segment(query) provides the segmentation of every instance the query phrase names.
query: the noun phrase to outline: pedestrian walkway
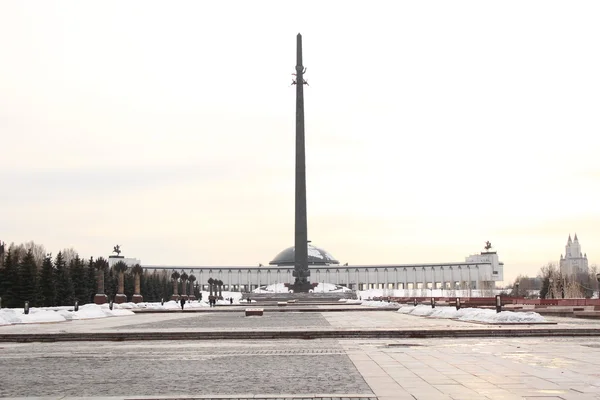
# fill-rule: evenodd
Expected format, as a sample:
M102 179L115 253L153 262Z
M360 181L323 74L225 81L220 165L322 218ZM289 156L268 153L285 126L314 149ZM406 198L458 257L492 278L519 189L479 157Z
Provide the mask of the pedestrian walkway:
M523 324L519 325L492 325L414 316L390 311L287 313L266 313L260 317L245 317L242 309L237 312L139 314L128 316L44 324L28 324L4 326L0 327L0 342L14 341L101 340L180 340L233 339L357 338L452 337L567 336L600 336L600 321L555 317L546 318L554 325Z
M583 341L573 338L448 339L409 339L403 340L373 339L253 341L180 342L168 341L156 342L47 343L3 344L0 349L0 398L31 397L53 399L163 399L333 399L371 400L434 399L451 400L476 399L600 399L600 337Z

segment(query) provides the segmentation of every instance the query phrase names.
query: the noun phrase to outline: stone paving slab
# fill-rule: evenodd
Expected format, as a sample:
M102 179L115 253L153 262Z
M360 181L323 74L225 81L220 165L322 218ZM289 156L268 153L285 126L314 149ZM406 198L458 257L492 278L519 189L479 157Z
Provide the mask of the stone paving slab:
M273 313L257 317L247 317L242 313L234 314L215 313L207 315L187 316L185 318L171 319L168 324L169 329L195 329L200 328L239 329L246 330L251 329L280 328L284 326L290 328L325 327L330 326L329 322L323 317L321 313L299 313L294 315ZM165 327L164 322L160 321L139 324L123 325L118 328L123 329L130 329L138 331L161 329Z
M230 324L226 319L239 320L244 311L240 310L237 314L233 313L198 314L190 313L142 314L127 316L44 324L24 324L0 326L0 334L23 333L27 334L48 333L76 333L152 331L156 332L183 331L188 332L195 331L199 332L222 331L229 330L215 324L210 324L211 318L215 318L230 326L230 330L235 330L236 326ZM307 314L295 313L271 314L281 322L281 326L275 327L277 331L296 330L299 326L294 322L301 318L308 318L312 315L319 315L326 320L327 324L319 323L319 330L338 330L425 330L432 331L436 330L505 329L514 329L514 326L489 325L481 325L446 319L436 319L413 316L395 312L356 312L350 313L320 312ZM528 329L600 329L600 321L557 317L545 317L549 321L557 324L550 326L524 324L517 327ZM244 330L266 330L259 325L262 317L246 317L257 321L255 325L248 324L244 325ZM199 323L181 323L183 318L188 318ZM149 329L134 329L135 325L143 327L146 323Z
M0 342L61 341L201 340L276 339L363 338L440 338L445 337L466 338L470 337L557 336L600 336L600 321L555 317L547 319L555 325L482 325L461 321L417 317L394 312L359 312L349 313L323 312L319 313L295 313L273 314L260 317L243 317L241 313L185 314L148 314L47 324L25 324L0 327Z
M513 339L467 339L459 341L448 339L433 340L429 339L405 340L340 340L342 345L379 400L404 399L518 399L529 398L542 399L546 398L563 399L600 399L600 373L596 373L600 365L600 339L590 339L588 345L576 339L545 338L541 339L517 338ZM593 343L595 351L589 353L584 349Z
M87 384L100 395L119 388L130 388L134 385L156 393L156 395L105 397L106 400L126 399L130 400L221 399L353 399L383 400L418 399L600 399L600 337L583 340L571 338L512 338L508 339L398 339L291 341L234 341L207 343L155 342L102 343L6 344L0 347L0 397L10 392L17 396L25 394L14 387L18 380L41 371L52 371L49 377L41 376L33 380L60 378L53 387L69 397L53 396L39 399L73 400L86 398L69 395L70 390L81 390L81 382L70 385L64 382L91 378L82 368L94 368L92 374L96 377ZM343 385L351 385L358 379L364 382L366 390L353 394L349 391L304 393L299 390L289 391L294 382L285 365L304 351L303 362L290 369L299 373L297 379L315 388L345 377L351 370L347 365L333 373L327 370L338 363L326 358L330 351L344 355L356 369ZM209 378L193 364L185 385L193 384L186 390L176 379L178 371L166 364L157 369L154 363L177 361L177 365L217 359L230 360L232 367L227 374L219 374L226 366L219 361ZM265 370L270 379L261 381L272 389L289 389L287 395L282 391L266 393L248 387ZM139 368L140 374L130 376L118 369L130 365ZM245 383L232 386L231 373L248 374L236 377L236 381ZM97 368L99 360L107 360L109 368ZM20 390L30 393L31 384L24 384ZM230 394L210 394L206 390L217 393L226 389ZM243 368L246 362L252 363L256 368ZM49 390L54 389L47 381L43 386ZM165 370L175 378L163 377ZM158 395L170 392L180 395ZM331 386L339 388L340 382Z
M373 395L369 394L279 394L271 395L267 394L245 395L201 395L189 397L183 396L162 396L158 397L154 396L142 397L120 397L116 396L108 397L68 397L64 396L36 397L23 397L1 398L3 400L194 400L198 399L204 400L208 400L212 399L217 400L302 400L306 399L315 400L378 400Z
M276 329L270 330L218 330L192 331L144 332L134 331L66 333L6 334L0 334L0 343L14 342L18 343L41 342L83 342L124 341L162 341L166 340L189 341L240 340L283 340L298 339L307 340L330 339L372 339L431 338L483 338L530 337L600 337L600 329L545 329L519 328L509 329L505 327L502 329L429 330L383 329L359 330L348 329L304 330L300 329L280 331Z
M210 398L228 394L231 398L264 398L268 395L291 397L312 398L319 393L343 395L364 394L374 397L368 386L337 341L326 340L313 342L297 341L278 343L266 341L214 342L132 342L122 343L104 342L7 344L0 346L0 397L12 397L22 395L46 396L61 394L65 396L93 396L97 395L157 398L171 397L182 398ZM314 391L306 395L307 389Z

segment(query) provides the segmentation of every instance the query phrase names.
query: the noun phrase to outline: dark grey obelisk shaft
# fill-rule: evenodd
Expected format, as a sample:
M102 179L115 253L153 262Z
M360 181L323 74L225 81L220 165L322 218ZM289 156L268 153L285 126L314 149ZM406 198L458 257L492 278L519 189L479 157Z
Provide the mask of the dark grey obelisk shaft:
M295 279L294 292L308 292L310 286L308 280L310 273L308 269L307 240L307 216L306 193L305 138L303 89L304 81L303 76L304 68L302 64L302 39L301 34L297 34L297 41L296 89L296 153L295 176L295 256L294 275Z

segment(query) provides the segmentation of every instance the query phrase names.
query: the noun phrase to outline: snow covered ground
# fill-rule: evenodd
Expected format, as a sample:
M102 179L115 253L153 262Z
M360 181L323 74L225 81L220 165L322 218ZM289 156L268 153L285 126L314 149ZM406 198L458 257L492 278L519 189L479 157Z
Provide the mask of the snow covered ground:
M154 309L171 310L180 309L180 303L175 301L168 301L163 304L154 302L130 303L114 304L111 311L108 304L99 305L89 304L80 306L78 311L74 312L72 306L44 308L30 308L29 314L25 315L22 309L0 309L0 325L39 323L56 323L69 321L134 315L132 309ZM534 323L547 322L542 316L534 312L517 312L505 311L498 313L489 309L465 308L458 310L453 307L447 307L439 306L433 309L429 306L423 305L413 306L381 301L340 299L340 301L349 304L360 304L367 307L398 308L398 312L406 314L436 318L449 318L467 321L491 323ZM281 283L280 283L256 289L255 293L285 293L289 290ZM209 292L202 292L203 301L193 301L185 303L185 309L192 309L209 307L208 300ZM233 298L233 304L239 304L243 293L223 291L222 294L225 299ZM349 291L349 289L326 283L319 288L326 292ZM230 305L230 300L218 300L216 305ZM369 292L360 292L361 298L366 299L371 297ZM318 285L315 291L319 292Z
M386 301L372 301L367 300L363 301L359 301L361 305L370 307L389 308L398 308L401 306L397 303L393 302L389 303Z
M79 307L77 312L71 311L74 307L30 308L29 314L24 314L24 309L0 309L0 325L39 323L51 323L64 322L72 320L100 318L133 315L133 312L125 309L119 309L115 307L112 311L107 305L102 305L88 304Z
M492 323L542 323L547 322L545 318L539 314L534 312L521 312L503 311L499 313L492 309L462 308L458 310L454 307L443 307L439 306L435 308L431 308L431 306L423 305L412 306L410 305L403 305L397 312L411 315L438 318L450 318L465 321Z
M338 292L352 292L352 290L345 287L329 283L319 282L315 288L311 292L317 293ZM290 288L286 287L284 283L277 283L269 285L263 286L253 290L254 293L286 293L290 292Z
M387 296L394 297L410 297L408 298L418 297L492 297L503 292L503 289L485 290L466 290L418 289L368 289L370 290L359 291L358 294L362 299L371 299L375 297L383 297Z
M73 306L66 306L43 308L30 307L29 314L24 314L24 308L10 309L0 309L0 326L4 325L36 323L56 323L74 320L81 320L134 315L133 309L161 309L168 310L181 308L180 303L175 301L169 301L162 304L159 302L150 303L148 302L113 304L113 310L110 309L108 304L99 305L93 304L88 304L80 306L77 312L73 311ZM185 304L185 309L194 308L200 308L209 307L208 300L209 292L202 292L203 301L192 301ZM228 292L222 291L223 298L233 298L233 304L239 304L242 294L238 292ZM230 305L230 300L217 300L217 305Z

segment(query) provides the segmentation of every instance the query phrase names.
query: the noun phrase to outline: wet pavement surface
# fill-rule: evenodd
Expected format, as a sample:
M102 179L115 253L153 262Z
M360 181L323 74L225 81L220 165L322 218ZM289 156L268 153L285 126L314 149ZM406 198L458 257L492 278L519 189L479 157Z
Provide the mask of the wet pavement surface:
M259 393L371 393L370 389L337 341L325 340L321 341L289 341L285 343L269 341L225 343L139 342L117 343L108 342L94 343L3 345L0 351L0 397L39 396L65 395L71 396L167 395L180 394L185 395Z
M214 313L200 314L177 319L173 319L166 322L160 321L140 324L124 325L119 328L122 329L143 330L185 328L183 329L196 328L223 328L228 329L232 328L241 329L276 328L283 327L294 328L327 327L331 325L321 313L308 313L304 312L292 313L287 312L285 313L266 313L262 316L258 317L247 317L242 313Z
M149 396L153 398L168 396L190 397L206 395L232 395L237 399L277 397L283 399L306 394L303 398L331 398L336 394L344 397L386 400L417 399L512 399L535 398L574 399L600 399L600 336L586 337L509 338L379 339L262 340L158 341L27 343L0 343L0 397L53 396L58 399L64 397ZM93 333L119 331L124 333L224 329L240 332L262 329L314 329L383 328L435 330L466 330L482 327L476 324L411 316L392 312L364 312L267 313L262 317L245 317L241 314L216 312L203 314L152 314L52 324L17 325L0 327L0 333ZM557 326L578 329L600 326L600 321L582 320L571 318L549 317Z
M185 342L175 341L128 342L0 344L0 397L43 396L172 396L187 397L230 394L240 398L258 397L262 394L307 393L317 397L318 393L344 394L359 393L371 394L380 400L419 399L520 399L527 398L600 399L600 339L551 338L461 339L290 340Z

